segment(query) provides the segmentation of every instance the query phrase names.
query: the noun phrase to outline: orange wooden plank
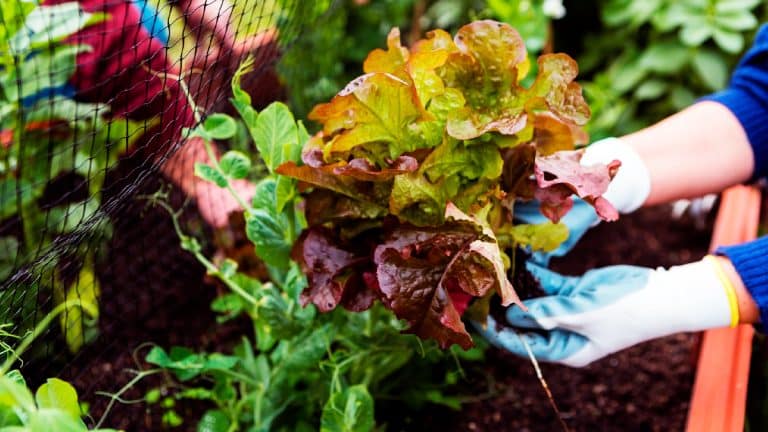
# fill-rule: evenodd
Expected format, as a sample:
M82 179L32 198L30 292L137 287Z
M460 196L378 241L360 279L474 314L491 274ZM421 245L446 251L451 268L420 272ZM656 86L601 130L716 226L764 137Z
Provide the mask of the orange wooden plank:
M704 332L686 428L687 432L743 432L751 347L751 343L754 331L751 325L741 325L736 328L711 330ZM713 231L711 248L748 241L755 238L758 229L761 193L756 187L737 186L729 189L723 193L720 209Z

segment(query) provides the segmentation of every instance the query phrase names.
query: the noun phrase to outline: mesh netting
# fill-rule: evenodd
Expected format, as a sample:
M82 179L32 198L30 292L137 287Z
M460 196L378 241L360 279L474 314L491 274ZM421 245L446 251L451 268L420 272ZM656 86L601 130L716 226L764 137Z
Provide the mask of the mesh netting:
M140 342L177 343L201 342L172 339L196 333L190 329L208 324L212 317L184 317L173 311L205 310L216 292L200 283L205 273L191 258L179 253L179 241L166 212L148 206L146 197L165 190L173 207L187 206L185 226L202 231L226 224L228 205L222 195L193 176L193 164L208 158L200 141L185 138L185 128L193 127L210 113L230 111L231 78L242 61L251 56L254 68L241 82L257 108L281 97L281 87L273 66L287 46L329 6L326 2L291 0L109 0L49 1L0 0L0 315L6 331L22 336L56 305L76 299L82 307L67 309L26 357L25 371L33 378L61 374L73 379L87 395L102 372L92 368L98 358L133 349Z

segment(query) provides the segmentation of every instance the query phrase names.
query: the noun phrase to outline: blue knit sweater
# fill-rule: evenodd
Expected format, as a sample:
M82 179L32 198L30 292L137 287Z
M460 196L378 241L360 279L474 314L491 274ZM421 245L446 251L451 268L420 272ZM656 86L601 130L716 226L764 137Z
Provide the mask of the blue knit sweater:
M754 179L768 176L768 25L764 25L759 31L752 46L739 63L733 74L728 88L704 99L716 101L724 105L734 113L745 130L753 150L755 166ZM761 319L764 328L768 328L768 235L754 241L739 245L718 248L716 252L726 256L730 259L760 309Z

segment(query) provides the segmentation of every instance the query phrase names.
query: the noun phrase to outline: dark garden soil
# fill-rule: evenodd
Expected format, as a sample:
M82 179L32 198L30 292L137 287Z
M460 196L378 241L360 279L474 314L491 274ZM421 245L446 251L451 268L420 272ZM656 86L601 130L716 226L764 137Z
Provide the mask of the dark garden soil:
M145 357L148 341L164 346L183 345L203 349L229 350L249 328L247 321L218 326L208 307L218 288L203 282L204 271L191 256L181 251L168 214L139 200L131 200L131 205L120 210L114 233L98 271L102 291L100 325L101 337L72 358L65 355L66 347L52 357L69 359L62 363L54 362L38 377L55 374L72 381L90 408L91 415L99 420L109 400L96 392L116 392L134 377L129 370L148 366L134 360ZM568 426L575 430L673 431L683 429L693 377L697 336L679 335L640 345L579 370L544 364L542 369ZM399 415L398 430L485 431L555 431L560 427L529 362L491 348L483 365L467 371L472 400L465 404L462 413L436 406L408 416ZM614 224L603 224L590 232L568 258L554 264L558 270L576 274L593 267L621 263L652 266L684 263L702 256L707 250L711 225L697 230L689 222L671 222L666 207L643 210ZM166 409L156 405L115 403L104 425L133 432L166 430L162 418ZM141 399L149 389L166 387L171 381L156 374L138 383L121 397L125 400ZM186 402L175 407L185 424L171 430L192 430L205 405ZM188 205L186 228L200 239L205 232L192 205ZM142 193L151 194L160 188L161 182L152 180L142 187ZM183 205L181 196L171 193L171 202L176 206ZM391 419L381 418L379 422L393 426Z
M575 369L549 364L542 364L542 371L568 427L575 431L680 431L684 427L695 370L698 335L680 334L645 343L610 356L582 369ZM482 366L468 371L474 398L459 412L438 408L427 410L410 418L402 430L483 431L557 431L562 429L529 361L491 348ZM653 267L680 264L699 258L707 252L711 228L711 220L699 230L688 220L671 221L667 206L641 210L614 223L601 225L589 232L567 258L553 262L553 267L562 273L579 274L588 269L615 264L632 264Z

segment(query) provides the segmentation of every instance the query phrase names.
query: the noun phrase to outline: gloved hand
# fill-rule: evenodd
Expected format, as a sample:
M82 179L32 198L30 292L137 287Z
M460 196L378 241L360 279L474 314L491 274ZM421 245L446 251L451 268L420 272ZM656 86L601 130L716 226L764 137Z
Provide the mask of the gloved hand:
M617 138L607 138L596 142L587 147L580 161L582 165L587 166L599 163L607 164L614 160L620 160L622 164L609 186L604 196L621 214L630 213L638 209L646 200L650 192L651 181L649 173L643 161L633 148ZM557 250L547 253L535 252L530 260L546 266L549 258L562 256L571 250L588 229L597 225L600 221L593 207L589 205L580 199L575 198L573 208L560 220L569 228L569 237ZM540 213L538 201L516 204L514 211L515 218L519 223L536 224L548 221L546 217Z
M517 307L510 307L506 313L507 323L499 330L493 319L489 317L485 329L475 323L479 330L492 344L524 357L528 353L520 339L524 337L537 359L580 367L609 354L643 341L679 332L695 331L738 324L738 308L733 287L724 284L719 263L711 256L701 261L667 269L652 269L630 266L613 266L590 271L580 277L566 277L530 262L527 267L540 282L547 296L525 301L528 313ZM516 330L506 326L513 325Z

